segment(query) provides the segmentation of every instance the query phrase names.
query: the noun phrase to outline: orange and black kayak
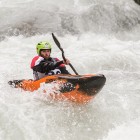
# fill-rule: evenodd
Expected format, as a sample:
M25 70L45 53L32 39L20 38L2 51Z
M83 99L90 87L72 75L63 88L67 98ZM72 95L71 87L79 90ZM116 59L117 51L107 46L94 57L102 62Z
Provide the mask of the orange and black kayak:
M59 99L66 99L79 103L84 103L88 102L95 97L96 94L101 90L104 85L106 81L106 80L105 76L100 74L96 75L97 74L91 75L64 75L60 74L62 75L57 75L47 76L41 79L36 81L32 80L17 80L9 81L8 84L11 85L16 88L20 88L26 91L28 91L32 92L36 90L40 89L41 85L44 84L58 83L60 93L52 94L49 95L54 97L52 98ZM44 93L46 89L44 89Z

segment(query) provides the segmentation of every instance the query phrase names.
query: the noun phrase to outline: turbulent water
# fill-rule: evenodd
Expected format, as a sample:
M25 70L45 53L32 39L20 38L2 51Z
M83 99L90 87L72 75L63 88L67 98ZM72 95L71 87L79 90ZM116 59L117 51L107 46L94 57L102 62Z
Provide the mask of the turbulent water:
M136 4L133 0L61 0L12 0L0 0L0 79L0 140L53 140L51 139L60 140L86 140L140 140L140 61L140 6ZM7 83L9 80L18 79L28 79L32 78L32 72L30 68L31 59L36 55L35 45L40 41L49 40L53 47L52 55L62 59L61 53L55 44L51 36L52 31L57 36L65 51L65 55L69 58L71 62L79 74L85 74L100 73L105 75L107 79L106 85L93 101L85 105L81 105L65 101L62 102L49 100L40 90L33 93L26 92L18 89L11 88ZM67 69L73 73L69 66Z

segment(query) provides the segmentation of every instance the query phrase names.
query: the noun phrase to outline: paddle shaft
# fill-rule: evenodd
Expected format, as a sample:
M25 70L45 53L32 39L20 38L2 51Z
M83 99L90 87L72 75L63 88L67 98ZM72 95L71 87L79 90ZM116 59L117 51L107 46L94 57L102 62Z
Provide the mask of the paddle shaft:
M62 54L63 60L66 61L65 54L64 56L64 51L60 44L58 40L52 32L52 36L54 40L54 41L60 50L61 50ZM77 76L78 74L75 69L70 62L69 65L72 69Z

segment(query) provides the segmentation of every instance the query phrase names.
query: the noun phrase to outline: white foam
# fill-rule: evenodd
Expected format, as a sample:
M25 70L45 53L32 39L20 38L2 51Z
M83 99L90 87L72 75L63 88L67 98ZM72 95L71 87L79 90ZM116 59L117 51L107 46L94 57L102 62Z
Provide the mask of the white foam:
M0 42L0 111L0 139L9 140L13 139L28 140L36 139L47 140L57 139L66 140L78 140L76 139L84 140L103 139L108 140L112 139L117 140L133 139L137 140L140 139L139 131L140 102L139 103L140 95L140 64L139 66L140 54L139 26L135 26L135 30L124 31L121 36L118 32L115 37L112 32L108 33L102 32L96 32L100 26L108 29L109 26L102 21L98 15L96 21L100 21L98 26L93 26L96 25L91 23L81 25L80 21L84 21L90 12L94 12L93 17L100 11L100 6L104 4L102 8L106 10L111 10L116 7L121 13L124 9L129 12L123 14L127 14L127 16L117 15L117 20L128 16L130 14L132 22L134 19L134 26L139 16L138 17L139 11L137 5L132 1L121 0L117 1L113 0L109 1L102 0L98 1L90 1L85 0L79 1L56 1L44 0L40 1L28 0L22 2L17 0L11 1L10 0L4 1L4 0L0 2L1 20L0 26L1 34L5 39ZM53 47L52 52L52 56L62 59L61 53L55 44L48 30L55 33L65 52L65 56L70 60L72 64L79 74L103 73L106 76L107 80L106 84L99 94L95 98L92 102L87 105L79 105L68 102L54 102L47 99L42 92L44 87L33 93L9 87L7 83L9 80L18 79L29 79L33 78L30 66L31 59L36 55L35 47L38 42L46 40L50 42ZM20 36L6 36L8 34L7 29L11 29L12 26L21 27ZM48 85L47 90L48 93L56 92L53 87L58 86L54 84L55 85ZM22 30L24 28L31 36L26 37ZM31 21L31 26L20 26L27 23L27 21ZM109 25L117 25L117 23L114 19ZM113 17L113 13L102 13L104 17L109 14ZM40 35L35 34L40 30L44 33ZM61 17L63 20L63 28L61 28ZM72 74L73 72L68 65L67 68ZM81 16L81 20L77 20L77 16ZM91 32L86 30L92 28ZM77 30L73 32L72 29L76 29ZM46 22L46 16L48 20ZM66 21L67 17L72 17L67 19ZM74 20L74 26L72 24Z
M140 120L138 119L136 120L135 120L129 123L124 124L119 126L114 129L110 130L108 135L107 138L103 139L106 140L113 140L111 139L120 140L130 140L134 139L135 140L139 140L140 136Z

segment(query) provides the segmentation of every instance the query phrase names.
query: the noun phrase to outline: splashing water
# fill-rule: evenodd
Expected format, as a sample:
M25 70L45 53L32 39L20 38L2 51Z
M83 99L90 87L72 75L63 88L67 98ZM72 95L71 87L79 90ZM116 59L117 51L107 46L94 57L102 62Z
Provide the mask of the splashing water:
M17 0L4 0L0 2L0 21L0 69L1 73L0 90L0 139L9 140L13 140L17 139L24 140L46 140L61 140L68 140L72 139L91 140L108 140L112 139L117 140L139 140L140 122L140 74L140 67L139 63L140 57L140 7L132 0L97 0L63 0L59 1L42 0L38 1L32 0L27 0L23 1ZM57 101L49 100L42 91L44 86L36 92L31 93L9 87L7 81L15 79L32 79L32 73L30 66L31 59L36 55L35 45L42 40L49 40L53 47L52 55L61 59L61 53L56 46L51 36L52 31L56 34L65 52L66 57L70 59L71 62L79 74L101 73L105 75L107 79L107 83L102 90L91 103L84 105L75 104L67 101ZM47 85L47 93L56 92L53 87L58 88L56 83ZM66 68L72 73L74 72L68 67Z

